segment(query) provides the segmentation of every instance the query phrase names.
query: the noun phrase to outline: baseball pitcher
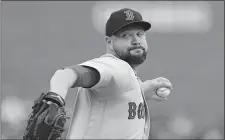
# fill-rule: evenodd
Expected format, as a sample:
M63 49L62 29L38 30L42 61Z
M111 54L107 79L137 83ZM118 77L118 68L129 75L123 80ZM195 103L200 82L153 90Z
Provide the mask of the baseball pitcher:
M148 45L146 39L146 32L151 28L151 24L143 20L141 14L133 9L125 8L117 11L113 12L106 23L105 32L106 53L101 56L83 63L62 68L57 70L52 77L50 83L50 90L40 97L34 106L35 111L33 111L24 136L26 140L33 138L46 139L54 139L59 138L64 130L64 125L66 121L66 114L63 110L65 105L65 100L67 93L70 88L78 87L77 97L72 118L67 136L67 139L148 139L150 128L150 115L146 101L150 99L160 101L166 100L172 88L171 82L167 79L162 77L142 82L137 74L138 67L146 60L148 49Z

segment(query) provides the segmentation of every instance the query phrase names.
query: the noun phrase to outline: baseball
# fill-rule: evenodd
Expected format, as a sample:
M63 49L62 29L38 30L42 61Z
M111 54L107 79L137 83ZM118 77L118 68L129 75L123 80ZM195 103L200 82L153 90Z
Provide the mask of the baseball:
M165 87L157 89L156 94L157 92L157 95L165 98L166 97L171 93L169 92L171 92L169 88L166 88Z

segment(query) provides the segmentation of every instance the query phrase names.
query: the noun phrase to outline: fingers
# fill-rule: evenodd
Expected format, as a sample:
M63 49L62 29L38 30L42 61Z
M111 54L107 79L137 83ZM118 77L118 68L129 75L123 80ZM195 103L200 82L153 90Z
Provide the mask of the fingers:
M45 103L49 104L54 103L52 101L48 101L44 99L42 101Z
M172 89L172 83L167 79L162 77L158 77L160 78L157 78L153 80L155 85L156 89L164 87L171 89Z
M158 96L154 94L152 97L153 100L159 101L163 101L167 100L167 98L163 98Z
M50 101L47 101L47 104L52 104L54 102Z
M51 101L47 101L48 106L49 105L58 106L60 105Z

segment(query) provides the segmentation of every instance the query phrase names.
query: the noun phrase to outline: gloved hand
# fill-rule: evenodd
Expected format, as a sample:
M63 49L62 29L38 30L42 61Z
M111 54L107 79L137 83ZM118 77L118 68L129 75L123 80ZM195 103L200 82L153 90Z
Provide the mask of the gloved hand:
M41 95L38 99L34 101L34 104L32 108L33 110L30 116L29 117L28 123L23 137L23 140L55 140L61 137L61 136L64 131L64 127L68 118L66 115L65 108L65 103L64 99L59 96L58 94L51 92L45 92L41 94Z

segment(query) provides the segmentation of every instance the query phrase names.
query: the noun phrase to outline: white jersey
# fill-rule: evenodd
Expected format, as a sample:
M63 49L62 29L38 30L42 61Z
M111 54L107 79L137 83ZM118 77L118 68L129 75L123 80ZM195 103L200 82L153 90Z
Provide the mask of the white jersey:
M79 65L94 67L93 68L97 69L100 73L100 80L94 87L90 88L78 88L77 98L72 119L68 133L67 139L148 139L150 127L150 117L147 105L142 91L140 85L139 80L135 73L128 63L122 60L121 60L110 54L106 54L98 58L91 60L85 62Z

